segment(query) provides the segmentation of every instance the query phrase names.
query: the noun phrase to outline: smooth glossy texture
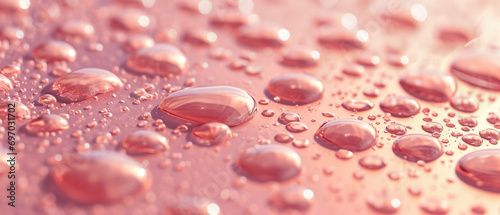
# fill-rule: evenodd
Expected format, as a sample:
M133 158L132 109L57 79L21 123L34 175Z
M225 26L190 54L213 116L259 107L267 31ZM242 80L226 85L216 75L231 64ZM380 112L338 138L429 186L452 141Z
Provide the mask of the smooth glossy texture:
M368 149L374 145L375 145L378 136L376 131L372 126L365 122L359 120L347 119L340 119L331 121L323 125L316 131L316 135L322 140L324 140L327 142L326 146L329 147L341 149L346 149L352 151L362 151Z
M433 137L427 135L417 134L411 134L401 137L396 140L392 146L393 152L398 156L403 159L413 162L422 161L429 162L438 159L443 153L443 147L439 140Z
M182 51L177 47L173 45L167 44L159 43L152 46L146 47L140 49L129 57L126 63L127 67L136 72L154 75L159 75L163 76L172 74L173 75L177 75L182 73L187 70L187 61L186 57Z
M319 100L323 95L325 88L323 84L320 80L315 77L311 75L300 73L292 73L278 76L272 79L267 86L267 91L273 95L279 97L280 99L295 103L304 104L310 103Z
M457 89L457 84L455 80L450 76L440 73L436 71L420 71L416 72L409 72L405 74L400 77L399 82L402 88L411 95L423 100L434 102L445 102L450 100L454 95Z

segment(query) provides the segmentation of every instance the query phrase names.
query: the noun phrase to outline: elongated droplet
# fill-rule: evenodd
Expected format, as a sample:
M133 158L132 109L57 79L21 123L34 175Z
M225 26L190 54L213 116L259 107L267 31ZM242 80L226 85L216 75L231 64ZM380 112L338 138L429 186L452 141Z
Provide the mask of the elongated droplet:
M79 202L88 203L100 203L115 202L120 200L127 196L137 194L149 189L151 182L151 174L146 170L135 160L127 156L111 151L88 151L77 154L73 154L63 158L63 160L54 167L51 174L53 179L58 187L69 197Z
M371 147L376 144L377 138L377 134L376 130L372 126L365 122L359 120L349 119L342 119L331 121L323 125L316 131L316 135L320 138L327 141L328 143L327 147L331 147L334 149L346 149L352 151L362 151L367 149Z
M455 109L459 111L471 113L474 112L479 109L479 104L476 100L471 97L467 96L455 96L450 102L451 106Z
M490 128L486 128L488 129L484 129L479 132L480 137L481 137L487 140L496 140L500 139L500 132L498 130Z
M256 180L263 181L284 181L292 178L300 173L302 166L302 160L296 151L288 147L277 145L264 145L248 149L240 155L237 162L238 166L250 177Z
M267 91L273 95L278 97L284 100L295 103L310 103L320 99L322 96L325 89L323 84L320 80L313 76L307 74L299 73L292 73L279 76L272 79L269 83L267 87Z
M174 116L199 123L219 122L231 126L239 125L251 119L257 112L257 102L252 96L245 91L235 87L227 86L212 86L206 87L188 88L172 93L158 105L158 109L168 113Z
M55 132L65 130L69 128L69 127L68 123L66 119L58 115L52 114L47 114L37 118L30 122L26 125L26 130L27 130L32 133L45 132Z
M329 48L346 49L364 49L368 45L369 41L369 37L367 32L363 30L348 30L344 28L328 28L326 29L322 29L318 37L318 42L324 46Z
M111 26L129 32L143 32L147 30L151 25L151 19L148 14L144 11L139 9L133 8L122 8L117 10L114 15L111 19Z
M68 20L63 23L58 27L55 34L63 38L78 38L85 39L92 38L94 35L94 29L93 25L89 22L82 20Z
M470 84L476 86L491 90L500 91L500 51L466 51L455 58L452 62L450 67L451 73L461 80Z
M436 122L427 122L423 124L422 127L423 130L429 133L433 133L437 132L439 133L443 131L443 126L440 124Z
M400 77L399 83L405 91L414 96L423 100L435 102L445 102L450 100L454 95L457 89L457 84L455 80L450 76L434 71L420 71L418 72L411 72L407 73Z
M61 96L67 98L72 101L77 101L84 100L91 97L96 95L118 90L123 87L123 83L115 74L103 69L93 68L83 68L66 74L60 77L54 82L53 87L54 90L58 90Z
M11 12L15 13L22 12L26 11L30 6L30 0L3 0L1 1L0 2L0 10Z
M167 75L171 74L175 75L180 74L186 71L187 67L187 60L183 52L178 48L172 45L159 43L149 47L145 47L139 50L130 56L127 61L127 67L137 72L142 73L157 75Z
M380 156L376 155L369 155L364 157L363 156L360 160L359 158L359 165L364 168L372 170L375 170L384 168L386 165L384 158Z
M133 52L146 47L150 47L154 45L155 43L153 39L153 38L148 35L140 34L136 34L128 37L124 44L125 49L131 52Z
M194 29L187 31L184 35L183 40L193 45L198 46L210 46L214 44L216 42L217 38L217 34L214 32L208 30L202 29L197 29L195 30Z
M468 144L472 146L477 146L475 147L481 146L483 141L480 136L479 136L475 134L466 134L461 137L462 141L463 141Z
M288 30L275 23L263 23L256 25L249 25L241 26L238 31L238 38L240 42L253 46L262 47L277 47L284 46L289 38L290 34Z
M282 189L271 197L271 202L273 206L279 209L284 210L289 209L301 211L306 211L312 206L314 198L314 194L312 190L306 188L301 186L289 186Z
M10 114L14 115L16 119L26 119L30 117L30 111L27 106L22 103L18 101L9 100L5 100L1 102L0 103L0 119L7 119L8 115L9 114Z
M484 190L492 192L500 192L500 149L487 149L485 150L480 150L472 152L462 157L458 162L456 168L456 173L459 178L466 183L470 185L478 188Z
M196 127L192 130L191 134L197 144L201 145L210 146L221 144L226 142L230 140L232 136L232 132L230 128L226 125L221 123L213 122L215 123L208 123L200 125Z
M464 118L460 118L458 121L460 125L465 126L472 127L476 127L478 124L478 122L476 118L470 117L462 117Z
M283 112L278 118L282 123L287 124L291 122L298 122L302 119L301 118L298 114L291 112Z
M309 128L307 125L306 125L300 122L291 122L286 125L287 130L291 131L292 132L303 132L310 129Z
M431 198L425 198L420 201L419 206L421 209L429 214L436 215L443 215L448 213L450 209L450 208L449 204L447 200L433 197L429 197Z
M169 209L169 215L186 215L190 214L195 215L220 215L221 208L213 201L202 197L194 197L184 197L176 201Z
M12 82L5 76L1 74L0 75L0 92L2 92L9 91L13 89Z
M407 97L399 96L391 96L386 98L380 102L380 108L385 112L389 113L393 116L400 117L410 117L419 113L420 109L420 106L418 102L413 99Z
M405 126L397 123L392 123L387 126L386 127L387 132L392 133L390 134L402 135L406 134L407 130Z
M364 111L372 109L374 107L374 103L372 101L368 100L347 100L342 103L342 106L346 109L350 111L358 112L359 111Z
M316 50L307 47L301 46L291 46L284 48L281 52L282 57L280 62L284 65L294 67L310 67L315 66L319 63L320 53Z
M122 146L126 150L128 154L136 155L155 154L163 152L169 149L169 145L166 137L158 133L151 131L144 130L140 130L128 135L123 141Z
M443 148L439 140L431 136L419 134L410 134L399 138L394 143L392 147L394 153L401 158L412 162L423 161L427 162L435 160L440 157L443 153Z
M34 58L41 59L51 62L54 61L62 61L71 62L76 59L76 52L74 48L69 44L63 41L52 40L43 43L39 45L33 50L32 55Z
M243 13L238 10L227 10L219 12L210 18L212 19L210 20L213 25L219 26L223 26L238 27L242 25L247 24L249 20L248 15Z
M384 213L393 213L397 212L401 204L400 200L391 196L385 192L381 192L383 193L376 193L368 195L366 199L367 204L373 209L379 212Z

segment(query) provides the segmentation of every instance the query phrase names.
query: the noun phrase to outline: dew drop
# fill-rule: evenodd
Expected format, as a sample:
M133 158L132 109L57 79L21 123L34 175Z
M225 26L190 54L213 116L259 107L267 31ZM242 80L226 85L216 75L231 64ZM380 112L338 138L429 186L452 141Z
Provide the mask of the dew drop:
M163 152L169 149L169 145L167 139L162 135L158 133L151 131L144 130L140 130L132 133L127 136L123 141L122 146L128 154L134 155L138 155L155 154Z
M0 92L4 92L12 90L13 88L12 82L5 76L1 74L0 75Z
M499 73L500 64L498 60L500 57L500 51L466 51L455 58L452 62L450 68L452 74L461 80L470 84L476 86L491 90L500 91L500 71Z
M57 28L56 33L58 35L63 38L80 38L85 39L92 38L94 35L94 29L93 25L89 22L82 20L68 20L63 23Z
M303 46L292 46L284 48L281 52L282 57L280 62L284 65L294 67L310 67L315 66L319 63L320 53L316 50Z
M459 124L461 124L463 126L472 127L476 127L478 124L478 122L476 118L470 117L463 117L458 120Z
M127 196L141 193L146 190L151 186L151 174L146 170L135 160L125 155L110 151L86 151L79 154L73 154L63 158L53 169L51 175L57 186L69 197L79 202L90 203L100 203L115 202L120 200Z
M96 95L118 90L123 87L123 82L114 74L109 71L103 69L95 68L83 68L64 75L60 77L54 82L53 87L54 90L58 90L60 95L72 101L79 101L87 99Z
M220 215L220 211L221 211L220 207L216 203L211 200L201 197L193 196L195 197L185 197L178 200L171 206L170 205L168 214L175 215L185 215L189 214L204 215Z
M372 170L376 170L384 168L386 165L385 160L383 157L376 155L368 155L366 156L365 156L360 159L359 160L359 165L364 168Z
M210 31L203 29L198 29L194 30L194 29L186 32L183 37L184 41L185 41L196 46L210 46L214 44L216 42L217 38L217 34L211 31Z
M427 122L423 124L422 127L423 130L429 133L435 133L435 132L439 133L443 131L443 126L440 124L436 122Z
M146 47L150 47L154 45L155 43L153 39L153 38L148 35L140 34L136 34L128 37L124 44L125 49L131 52L133 52Z
M149 47L145 47L140 49L129 57L126 64L128 68L140 73L144 73L148 74L159 75L180 74L186 71L187 67L187 60L183 52L178 48L172 45L168 44L163 44L159 43Z
M221 123L214 122L212 123L208 123L200 125L196 127L192 130L191 135L194 139L194 142L200 145L207 146L212 146L227 142L232 138L232 132L230 128L226 125Z
M124 8L117 10L111 20L111 26L129 32L143 32L147 30L151 25L151 19L145 11L139 9L133 8Z
M414 96L423 100L435 102L445 102L450 100L454 95L457 89L457 84L455 80L450 76L438 72L432 71L422 71L418 72L409 72L400 77L399 82L403 89L410 94Z
M363 49L367 46L369 37L367 32L363 30L349 30L342 28L325 28L321 30L321 31L318 37L318 42L324 46L330 48L358 49Z
M443 148L441 144L438 139L432 137L427 135L417 134L411 134L401 137L395 141L392 147L393 151L397 156L401 158L412 162L416 162L421 160L427 162L433 161L440 157L443 153Z
M310 103L319 100L322 96L325 89L323 84L320 80L313 76L307 74L299 73L292 73L275 77L271 80L267 86L267 91L273 95L278 97L284 100L295 103Z
M52 40L43 43L37 46L32 52L32 56L37 59L42 59L50 62L57 61L62 61L71 62L76 59L76 52L74 48L69 44L63 41Z
M240 27L238 31L238 40L243 43L251 46L264 47L280 47L285 45L290 36L290 34L288 30L275 23L263 23L255 25L245 25Z
M314 195L313 191L302 186L290 186L283 188L278 192L274 194L271 198L271 202L273 206L277 208L282 210L291 209L301 211L307 211L312 206L314 198L313 199Z
M500 132L498 130L490 128L486 128L488 129L484 129L479 132L480 137L487 140L496 140L500 139Z
M399 96L391 96L386 98L380 102L380 108L385 112L389 113L393 116L400 117L410 117L415 115L419 113L420 109L420 106L418 102L413 99L407 97Z
M278 119L282 122L282 123L287 124L291 122L298 122L302 119L301 118L298 114L291 112L285 112L281 114Z
M30 117L30 111L28 107L22 103L18 101L10 100L5 100L1 102L0 103L0 119L5 119L9 116L7 115L10 114L14 115L17 119L25 119ZM15 111L13 112L9 112L9 108L12 108L12 106L15 106Z
M460 158L456 167L456 173L459 178L466 183L470 185L478 188L484 190L492 192L500 192L500 181L498 180L500 177L500 149L487 149L472 152Z
M293 135L292 135L288 133L282 132L284 133L279 133L275 135L275 140L282 143L287 143L293 141L294 138Z
M362 111L364 111L372 109L374 107L374 103L372 101L368 100L347 100L342 103L342 106L347 110L355 112Z
M239 125L250 120L257 112L257 102L252 96L245 91L236 87L226 86L211 86L205 87L188 88L172 93L159 104L157 108L174 116L199 123L219 122L231 126Z
M386 126L387 133L388 132L392 134L398 135L402 135L406 134L407 131L406 126L405 126L401 124L396 123L392 123Z
M397 212L401 204L400 200L391 196L385 192L381 192L383 193L376 193L368 195L366 199L367 204L373 209L381 213L393 213Z
M302 160L296 151L287 147L279 145L263 145L257 147L251 148L244 151L239 157L237 162L239 167L250 177L256 180L263 181L284 181L292 178L300 173L302 166Z
M451 106L455 109L459 111L471 113L474 112L479 109L479 104L476 100L471 97L467 96L455 96L450 102Z
M33 120L26 125L26 130L32 133L45 132L55 132L65 130L69 128L69 127L68 123L66 119L58 115L52 114L47 114L42 116L41 116Z
M462 141L463 141L469 145L479 147L477 146L481 146L483 141L480 136L479 136L475 134L466 134L461 137Z
M447 200L436 198L431 198L425 198L420 201L419 205L420 209L430 214L437 215L446 214L449 212L450 208L449 204Z
M328 143L324 146L326 147L336 149L346 149L352 151L362 151L367 149L371 147L376 144L377 138L377 132L372 126L365 122L359 120L347 119L341 119L339 120L334 120L322 125L316 132L316 134L320 140L324 140Z
M292 132L298 132L296 133L307 131L305 130L309 130L309 127L306 125L300 122L291 122L286 125L286 129Z

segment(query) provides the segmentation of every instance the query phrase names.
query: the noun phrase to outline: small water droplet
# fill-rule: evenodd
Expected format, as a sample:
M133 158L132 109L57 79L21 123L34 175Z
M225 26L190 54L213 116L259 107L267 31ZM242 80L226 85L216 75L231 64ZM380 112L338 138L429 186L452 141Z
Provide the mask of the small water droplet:
M387 132L391 133L391 134L402 135L406 134L407 131L406 126L405 126L401 124L396 123L392 123L386 126L386 128Z
M399 83L405 91L414 96L423 100L435 102L445 102L450 100L454 95L457 89L457 84L455 80L450 76L438 72L432 71L420 71L418 72L409 72L400 77Z
M43 43L37 46L32 52L32 56L37 59L42 59L50 62L57 61L62 61L71 62L76 59L76 52L74 48L69 44L63 41L52 40Z
M367 155L369 156L365 156L360 159L359 160L359 165L364 168L372 170L375 170L384 168L386 165L385 160L383 157L376 155Z
M399 96L391 96L386 98L380 102L380 108L385 112L389 113L393 116L400 117L410 117L419 113L420 109L420 106L418 102L413 99L407 97Z
M68 123L66 119L58 115L52 114L47 114L42 116L41 116L33 120L26 125L26 130L32 133L45 132L55 132L65 130L69 128L69 127Z
M463 135L461 139L466 143L472 146L481 146L483 141L482 140L479 135L473 134L465 134L467 135Z
M450 102L451 106L455 109L459 111L471 113L472 112L474 112L479 109L479 104L476 100L471 97L467 96L455 96Z
M320 99L322 96L325 89L323 84L320 80L313 76L307 74L299 73L292 73L274 77L269 83L267 87L267 91L273 95L279 97L280 99L295 103L310 103Z
M187 60L184 54L180 49L175 46L168 44L164 44L160 43L149 47L145 47L140 49L129 57L126 64L128 68L140 73L144 73L148 74L159 75L180 74L186 71L187 67Z
M319 63L320 53L316 50L303 46L292 46L284 48L281 52L282 57L280 62L284 65L294 67L310 67L315 66Z
M394 153L401 158L405 159L412 162L416 162L420 160L427 162L435 160L439 158L443 153L443 148L441 144L438 139L432 137L427 135L417 134L411 134L401 137L395 141L392 147Z
M430 214L436 214L434 215L442 214L446 214L449 212L450 208L448 201L444 199L437 198L431 197L427 197L429 198L424 198L420 200L419 206L422 210Z
M360 111L364 111L372 109L374 107L374 103L372 101L368 100L347 100L342 103L342 106L346 109L350 111L356 112Z
M309 209L313 202L314 198L314 194L311 190L301 186L289 186L284 188L283 188L278 192L274 194L271 198L271 202L273 206L281 210L290 209L301 211L305 211Z
M221 123L214 122L212 123L208 123L200 125L194 128L191 133L192 137L194 137L194 142L197 144L207 146L212 146L227 142L232 138L232 132L230 128L226 125Z
M123 141L122 147L126 150L128 154L134 155L138 155L153 154L160 153L169 149L169 145L167 139L162 135L158 133L151 131L144 130L140 130L128 135Z
M331 121L323 125L317 130L316 134L321 140L325 140L329 144L323 144L327 147L329 147L341 149L345 149L353 151L362 151L367 149L371 147L376 144L377 138L377 132L372 126L365 122L359 120L347 119L340 119Z
M439 133L443 131L443 126L440 124L436 122L427 122L423 124L422 127L423 130L429 133L435 133L435 132Z

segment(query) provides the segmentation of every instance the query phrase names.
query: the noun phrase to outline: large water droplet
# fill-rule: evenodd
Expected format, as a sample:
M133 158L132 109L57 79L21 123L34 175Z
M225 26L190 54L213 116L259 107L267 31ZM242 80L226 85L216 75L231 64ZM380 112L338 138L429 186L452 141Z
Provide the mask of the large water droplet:
M262 181L282 181L290 179L299 174L302 166L302 160L296 151L288 147L277 145L264 145L248 149L240 155L237 162L239 167L251 178Z
M393 213L397 212L401 204L400 200L391 196L385 192L381 192L383 193L376 193L368 195L366 199L367 204L373 209L379 212L384 213Z
M440 157L443 153L443 149L441 144L438 139L431 136L419 134L411 134L401 137L395 141L392 147L394 153L398 156L402 158L412 162L423 161L427 162L432 161Z
M93 68L83 68L64 75L60 77L54 82L53 87L54 90L58 90L61 96L67 98L72 101L77 101L84 100L93 96L100 94L118 90L123 87L123 83L115 74L103 69Z
M296 67L308 67L315 66L319 63L320 53L316 50L303 46L291 46L284 48L281 52L281 63L287 66Z
M13 89L12 82L5 76L1 74L0 75L0 92L7 91L9 91Z
M318 42L327 47L335 48L348 49L362 49L366 47L369 41L369 36L367 32L363 30L349 30L342 28L329 28L327 29L322 29L318 37Z
M149 47L145 47L139 50L130 56L127 61L127 67L137 72L158 75L180 74L186 71L187 67L187 60L183 52L178 48L172 45L168 44L163 44L159 43Z
M220 215L220 207L215 203L211 200L201 197L184 197L175 202L169 209L169 215Z
M290 34L288 30L275 23L263 23L256 25L246 25L239 28L239 34L238 38L240 42L253 46L267 47L269 46L273 47L277 47L284 46L289 38Z
M32 133L45 132L55 132L65 130L69 128L69 127L68 123L66 119L58 115L52 114L46 114L35 119L27 124L26 127L27 130Z
M280 99L295 103L310 103L315 101L321 98L325 89L323 84L320 80L313 76L307 74L299 73L292 73L274 77L269 83L266 89L270 93L275 96L279 97Z
M334 120L322 125L317 131L316 134L319 138L328 142L327 144L322 144L327 147L335 149L346 149L352 151L360 151L365 150L371 147L376 143L377 139L377 134L376 130L372 126L365 122L359 120L347 119L342 119L338 120Z
M461 80L470 84L481 87L486 89L500 91L500 51L468 51L463 53L454 59L450 67L452 74Z
M272 196L271 201L274 207L284 210L286 209L290 209L302 211L306 211L312 206L314 194L311 190L301 186L290 186L282 189L278 192Z
M196 127L192 130L191 135L196 143L200 145L211 146L220 144L229 141L232 137L232 132L230 128L226 125L221 123L214 122L212 123L208 123L200 125Z
M500 132L498 130L490 128L486 128L488 129L484 129L479 132L480 137L481 137L487 140L496 140L500 139Z
M80 38L85 39L92 38L94 35L94 28L92 24L90 22L82 20L68 20L63 23L57 28L56 33L58 35L62 37L63 38Z
M383 157L376 155L369 155L364 157L363 156L360 160L359 158L359 165L364 168L372 170L375 170L383 168L387 165L386 164Z
M441 215L446 214L449 212L450 208L448 201L444 199L436 198L430 197L432 198L425 198L420 201L419 206L421 209L429 214L437 215Z
M470 185L487 191L496 192L500 192L500 149L486 149L472 152L462 157L458 162L456 167L456 171L457 175L461 180Z
M140 193L149 188L151 184L151 174L141 166L138 162L127 156L111 151L88 151L77 154L73 154L63 158L63 160L54 167L52 171L52 178L60 189L69 197L77 201L87 203L105 203L118 201L128 196Z
M158 109L180 118L200 123L218 122L223 123L229 126L234 126L239 125L251 119L257 112L257 104L255 99L245 91L235 87L227 86L211 86L209 87L205 87L189 88L178 91L171 94L158 105Z
M372 101L368 100L347 100L342 103L342 106L346 109L350 111L358 112L359 111L364 111L372 109L374 107L374 103Z
M407 73L400 77L399 81L403 89L405 90L410 94L416 97L427 101L440 102L444 102L448 101L452 98L455 93L457 89L457 84L454 79L450 76L438 72L432 71L421 71L419 72L411 72Z
M450 102L451 106L455 109L463 112L467 112L469 113L474 112L479 109L479 104L476 100L471 97L467 96L455 96Z
M461 137L462 141L463 141L468 144L472 146L481 146L483 141L480 136L479 136L475 134L466 134Z
M142 10L134 8L122 8L117 10L111 20L111 25L119 29L130 32L143 32L147 30L150 26L152 21L146 12Z
M163 152L170 148L166 137L158 133L151 131L144 130L140 130L128 135L123 141L122 146L126 150L128 154L139 155L150 154L154 154Z
M13 12L20 12L24 11L28 9L30 5L30 0L4 0L0 1L0 9L4 11Z
M43 43L39 45L33 50L32 55L34 58L41 59L51 62L54 61L64 61L71 62L76 59L76 52L74 48L69 44L63 41L52 40Z
M389 113L393 116L400 117L410 117L419 113L420 109L420 106L418 102L413 99L407 97L399 96L391 96L386 98L380 102L380 108L385 112Z
M30 117L30 111L27 106L22 103L18 101L9 100L5 100L1 102L0 103L0 119L6 119L8 116L8 114L13 114L16 118L21 119L25 119ZM15 112L10 111L9 112L9 108L14 111Z

